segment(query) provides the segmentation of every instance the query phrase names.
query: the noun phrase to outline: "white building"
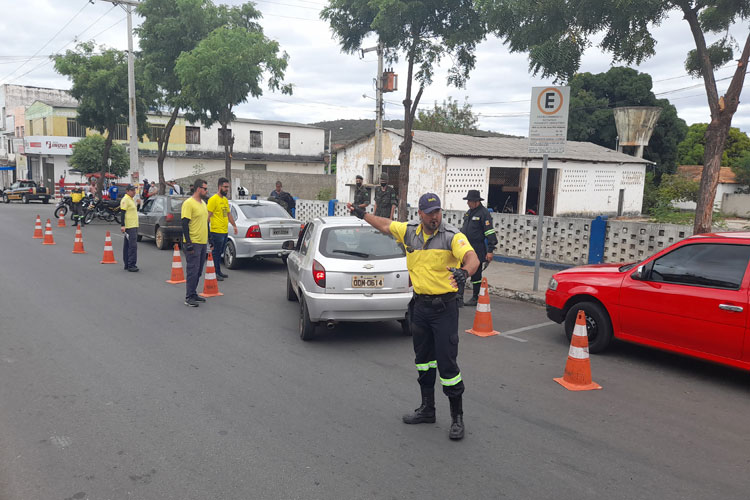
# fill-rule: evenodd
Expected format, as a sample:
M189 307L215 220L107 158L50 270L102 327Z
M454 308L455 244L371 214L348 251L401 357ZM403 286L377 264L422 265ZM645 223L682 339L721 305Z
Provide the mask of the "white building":
M499 212L522 213L537 209L542 167L542 154L528 154L528 139L521 138L477 137L415 130L411 155L408 203L416 207L419 196L426 192L434 192L442 198L444 208L462 210L467 206L463 198L469 189L478 189L489 207ZM549 154L545 204L545 215L628 215L641 213L646 166L651 162L589 143L568 141L565 154ZM337 151L337 200L352 201L355 176L360 173L368 183L377 183L377 174L373 172L374 134L353 142ZM382 160L383 168L389 175L389 183L397 187L399 146L403 138L403 130L386 129L383 135Z
M718 211L722 210L722 202L724 194L733 194L746 187L741 185L737 180L735 175L730 167L720 167L719 179L713 205L714 210ZM696 182L700 182L703 169L703 165L683 165L677 167L677 174L685 177ZM688 201L683 202L673 202L672 204L675 208L687 210L695 210L697 206L696 202Z

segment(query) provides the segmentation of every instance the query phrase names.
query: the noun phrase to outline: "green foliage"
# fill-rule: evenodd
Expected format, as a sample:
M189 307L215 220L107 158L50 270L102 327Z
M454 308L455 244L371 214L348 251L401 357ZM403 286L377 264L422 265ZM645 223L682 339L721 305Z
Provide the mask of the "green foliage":
M407 60L412 62L417 70L415 76L422 86L428 86L432 80L434 66L446 55L453 63L448 72L448 83L462 88L475 64L474 53L477 43L485 37L485 23L474 7L473 0L330 0L321 13L321 18L328 21L335 37L339 39L343 52L356 53L370 34L375 34L385 47L387 59L391 62L397 61L399 52L405 54Z
M128 154L123 146L117 143L113 143L109 153L109 157L112 161L110 166L105 161L102 165L106 139L101 135L96 134L85 137L76 142L69 163L72 167L84 173L94 173L104 171L108 171L119 177L123 177L127 175L130 163Z
M725 37L706 47L706 51L710 62L711 69L714 70L733 60L733 42L727 35ZM688 53L685 63L685 68L688 73L695 78L701 78L703 72L697 50L692 48Z
M745 151L734 163L731 167L740 185L745 186L750 186L750 151ZM743 187L743 192L747 193L749 189L748 187Z
M414 129L448 133L463 134L477 131L478 118L472 111L472 107L465 98L463 106L459 106L458 102L449 97L447 101L444 100L440 107L435 101L433 110L423 111L419 111L413 126Z
M654 174L649 172L646 176L646 180L644 192L643 212L651 214L663 214L675 210L672 205L672 202L697 201L699 187L699 183L677 174L666 174L662 175L660 184L655 182Z
M316 200L328 201L335 198L335 190L332 188L324 188L319 191L319 192L316 197Z
M85 42L77 45L76 50L68 50L65 54L52 57L57 72L70 78L73 83L69 92L79 102L77 120L84 126L98 131L103 134L108 131L112 133L118 123L128 123L128 96L127 57L124 52L102 46L96 51L93 42ZM137 124L140 130L144 130L146 125L146 104L141 96L136 99ZM138 97L143 93L137 92Z
M177 58L176 71L181 83L182 92L185 97L188 118L195 121L200 120L207 128L217 122L227 124L235 118L233 107L246 101L248 96L257 97L263 95L262 80L266 74L268 88L290 94L291 86L282 83L288 59L287 53L279 54L279 43L269 39L260 31L251 31L244 27L229 24L216 29L200 42L192 51L183 53Z
M662 109L648 146L644 149L644 158L656 163L657 177L664 173L674 173L677 163L677 144L684 139L687 129L686 123L677 116L676 108L665 99L657 99L652 91L652 81L650 75L626 67L614 67L604 73L595 74L587 73L576 74L569 83L571 88L571 96L568 132L568 140L590 142L613 149L617 146L617 133L612 108L624 106L656 106Z
M703 165L704 157L704 150L706 141L705 136L708 124L704 123L697 123L690 126L684 140L679 144L677 149L678 155L678 162L683 165ZM750 137L735 127L731 127L726 142L721 161L721 166L735 166L745 154L750 151Z

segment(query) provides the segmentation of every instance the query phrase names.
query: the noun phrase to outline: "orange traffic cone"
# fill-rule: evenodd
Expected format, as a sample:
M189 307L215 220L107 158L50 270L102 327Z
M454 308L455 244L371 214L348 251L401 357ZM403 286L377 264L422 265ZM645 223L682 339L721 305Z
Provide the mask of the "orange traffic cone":
M473 334L482 337L487 337L497 335L499 332L493 329L487 278L483 278L480 290L477 304L475 317L472 329L466 330L467 333Z
M569 390L574 391L584 391L588 390L603 389L600 385L592 381L589 354L586 321L585 313L579 309L577 316L576 323L573 332L567 361L563 377L559 378L554 378L554 380Z
M84 254L86 253L84 249L83 242L81 227L79 222L76 230L74 244L74 248L72 253L77 254Z
M50 219L47 219L46 224L43 242L43 245L55 245L52 232Z
M174 246L171 276L166 282L172 284L178 284L186 282L183 271L181 256L179 246L176 242Z
M117 263L114 256L111 238L109 230L108 232L107 230L105 240L104 251L102 261L99 263L104 264L115 264Z
M57 226L60 227L66 227L66 225L63 213L61 211L58 218L58 222Z
M224 295L218 289L218 281L217 281L211 252L209 252L207 256L207 260L206 273L204 279L204 288L203 292L199 294L202 297L214 297Z
M44 237L43 233L41 220L39 215L37 215L34 232L33 239L41 239Z

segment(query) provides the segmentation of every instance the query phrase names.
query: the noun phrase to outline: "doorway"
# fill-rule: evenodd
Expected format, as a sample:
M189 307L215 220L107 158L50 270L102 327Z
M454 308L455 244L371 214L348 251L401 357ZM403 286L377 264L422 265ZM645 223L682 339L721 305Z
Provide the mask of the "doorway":
M520 182L522 169L518 168L511 168L491 167L488 189L487 207L498 213L518 213L518 202L521 189Z
M525 213L530 214L538 214L539 195L542 169L535 168L529 169L526 202ZM547 173L544 216L553 216L554 212L555 190L555 184L557 176L557 170L552 169L548 169Z

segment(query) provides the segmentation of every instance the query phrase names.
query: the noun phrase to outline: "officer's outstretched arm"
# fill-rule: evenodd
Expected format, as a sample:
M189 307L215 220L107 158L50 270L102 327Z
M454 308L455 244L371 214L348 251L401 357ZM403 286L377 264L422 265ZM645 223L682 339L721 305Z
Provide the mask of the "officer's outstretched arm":
M376 216L370 213L366 213L364 209L360 207L354 207L351 203L347 203L347 208L351 213L359 218L364 220L377 230L385 234L390 235L390 227L392 220L387 218Z
M466 253L463 259L463 264L462 269L466 270L470 276L475 274L479 267L480 263L477 255L475 251L471 251Z

